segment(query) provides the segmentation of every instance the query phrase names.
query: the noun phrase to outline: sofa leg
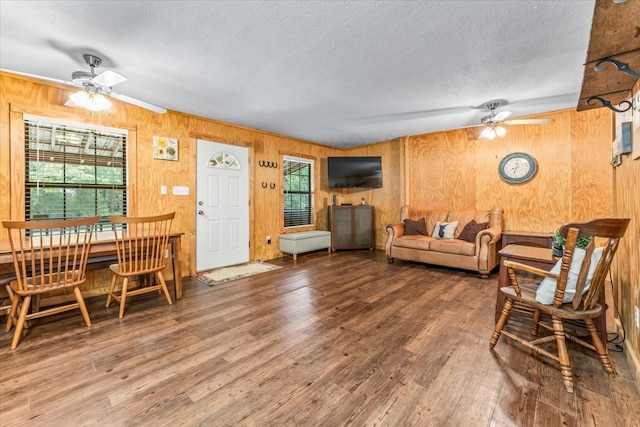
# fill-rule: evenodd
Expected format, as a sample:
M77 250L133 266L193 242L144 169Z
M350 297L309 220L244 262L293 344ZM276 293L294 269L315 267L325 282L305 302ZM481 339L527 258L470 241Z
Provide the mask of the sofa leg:
M394 258L391 257L387 257L388 263L394 263Z
M481 273L480 274L480 278L484 279L488 279L489 278L489 274Z

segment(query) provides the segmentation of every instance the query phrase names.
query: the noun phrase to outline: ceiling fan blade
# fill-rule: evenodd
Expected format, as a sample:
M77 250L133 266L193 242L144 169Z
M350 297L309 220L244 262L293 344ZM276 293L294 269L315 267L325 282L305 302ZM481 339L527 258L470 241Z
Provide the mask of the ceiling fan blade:
M492 120L495 122L498 122L503 120L510 116L512 114L514 114L510 111L502 111L500 112L499 112L494 116Z
M111 87L128 80L125 76L117 72L110 70L104 70L104 71L92 78L91 80L98 85L106 87Z
M134 98L124 95L118 94L111 91L108 95L117 99L121 101L129 103L149 110L162 114L166 113L167 111L166 109Z
M547 118L543 118L539 119L516 119L505 121L505 124L514 125L538 124L545 124L550 122L551 120Z

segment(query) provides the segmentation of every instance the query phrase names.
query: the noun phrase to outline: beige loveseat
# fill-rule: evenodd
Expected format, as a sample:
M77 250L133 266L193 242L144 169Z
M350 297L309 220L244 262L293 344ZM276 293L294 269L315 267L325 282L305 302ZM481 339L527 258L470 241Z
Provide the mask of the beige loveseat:
M385 248L388 261L392 263L395 258L480 272L481 277L486 278L499 261L498 251L500 247L503 222L503 208L495 208L491 210L430 210L404 206L401 210L401 224L390 224L385 227L388 236ZM417 224L422 223L424 217L424 234L405 235L405 223L415 233ZM460 235L467 224L470 224L463 236ZM474 239L475 231L485 226L488 227L478 232ZM448 234L441 232L446 229L450 230ZM441 227L434 229L439 221ZM433 235L434 231L443 237ZM457 228L452 229L457 220ZM458 237L464 237L468 240L462 240Z

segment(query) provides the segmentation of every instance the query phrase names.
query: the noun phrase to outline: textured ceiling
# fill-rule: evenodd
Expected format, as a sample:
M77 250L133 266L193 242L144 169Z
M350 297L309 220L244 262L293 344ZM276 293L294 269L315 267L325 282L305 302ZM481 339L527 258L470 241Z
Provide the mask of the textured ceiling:
M71 71L88 70L81 55L93 52L104 59L101 66L124 74L129 80L116 86L117 92L173 110L260 129L338 147L348 147L395 138L479 124L486 101L505 98L514 117L576 107L589 41L594 1L214 1L0 1L0 69L70 81Z

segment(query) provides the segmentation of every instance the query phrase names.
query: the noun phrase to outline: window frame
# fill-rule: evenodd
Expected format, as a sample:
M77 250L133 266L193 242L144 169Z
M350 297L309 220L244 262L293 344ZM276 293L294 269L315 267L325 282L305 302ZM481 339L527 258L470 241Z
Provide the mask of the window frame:
M304 158L290 155L284 155L282 161L283 169L283 202L282 206L283 220L283 229L286 230L315 227L315 159ZM287 177L294 174L287 174L287 163L294 162L307 166L309 171L308 190L290 189L287 183ZM286 209L292 203L295 196L297 195L300 203L300 196L304 196L308 201L308 207L302 211L299 209ZM298 173L302 167L295 169ZM306 217L307 221L300 221Z
M23 114L21 122L23 131L22 148L23 157L22 162L24 168L22 185L23 193L20 200L24 207L20 216L26 220L38 219L33 216L31 208L30 190L37 188L58 188L65 189L63 199L67 199L66 194L83 189L94 190L93 199L93 215L100 215L100 224L109 224L109 214L126 215L131 215L129 183L130 177L128 165L129 161L130 133L128 129L114 128L85 123L64 120L27 114ZM27 129L30 124L44 127L55 128L59 131L67 131L71 133L83 134L101 137L106 134L111 138L120 139L119 156L115 156L110 159L98 150L91 148L82 153L69 151L44 151L45 155L52 154L58 157L57 161L47 163L67 165L74 165L84 164L79 158L88 160L88 176L93 178L93 182L69 182L65 176L59 181L43 181L38 178L34 179L29 176L29 165L38 149L30 148ZM122 210L118 212L100 212L99 190L117 190L123 194L116 199ZM122 183L99 183L100 167L111 166L110 160L115 162L120 166L115 166L121 171ZM55 218L43 217L47 219L64 219L73 218L63 200L62 214ZM89 155L86 151L93 152Z

